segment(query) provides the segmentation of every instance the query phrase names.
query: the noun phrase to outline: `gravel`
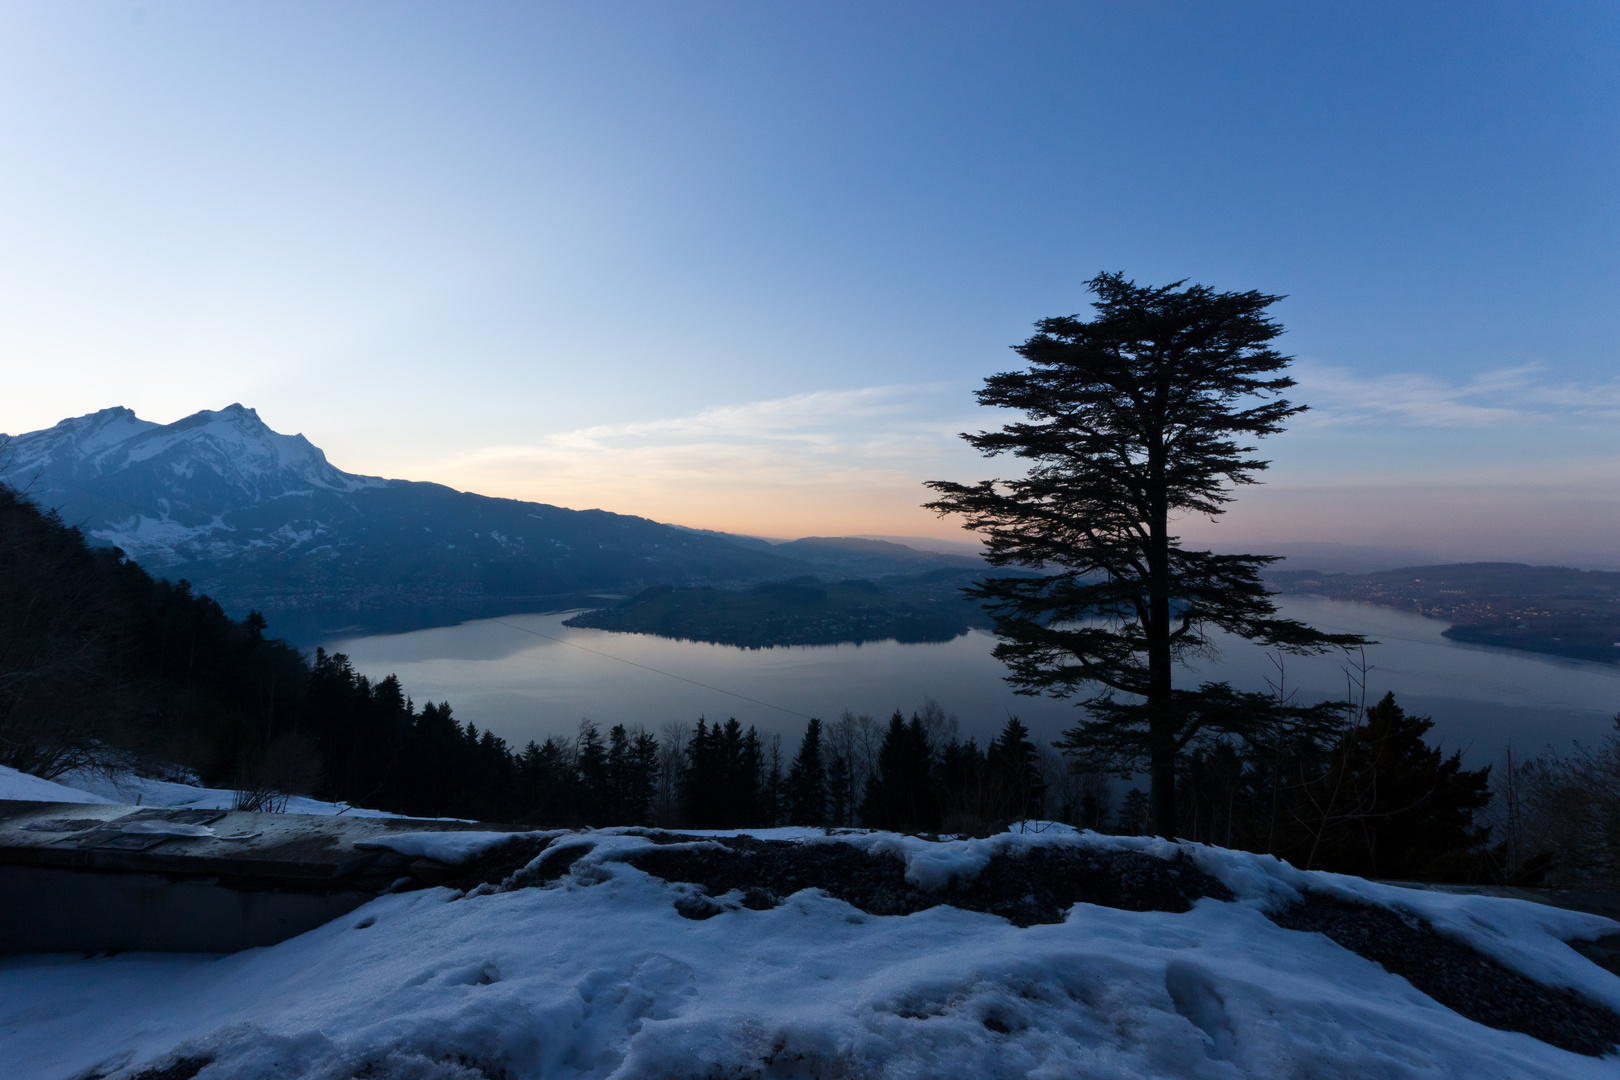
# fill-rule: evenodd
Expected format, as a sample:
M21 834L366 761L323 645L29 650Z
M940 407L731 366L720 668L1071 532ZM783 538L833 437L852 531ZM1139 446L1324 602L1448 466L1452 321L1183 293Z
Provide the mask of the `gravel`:
M1404 978L1435 1001L1472 1020L1497 1029L1523 1033L1567 1050L1596 1057L1613 1051L1620 1042L1620 1015L1572 989L1545 986L1517 973L1471 947L1442 934L1422 919L1387 909L1307 892L1303 900L1268 915L1283 928L1321 933L1342 946Z

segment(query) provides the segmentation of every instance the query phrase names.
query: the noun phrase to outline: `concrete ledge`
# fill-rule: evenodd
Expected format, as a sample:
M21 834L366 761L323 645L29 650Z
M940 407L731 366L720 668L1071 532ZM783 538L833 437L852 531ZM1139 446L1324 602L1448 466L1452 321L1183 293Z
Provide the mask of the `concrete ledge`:
M0 953L132 951L229 952L281 942L347 913L376 896L375 892L337 891L322 893L235 889L205 877L180 877L122 871L73 870L50 867L0 866Z
M510 831L509 827L457 821L392 818L355 818L91 804L0 801L0 953L129 951L230 952L284 941L354 910L404 876L428 880L443 866L392 852L375 841L394 833L432 831Z

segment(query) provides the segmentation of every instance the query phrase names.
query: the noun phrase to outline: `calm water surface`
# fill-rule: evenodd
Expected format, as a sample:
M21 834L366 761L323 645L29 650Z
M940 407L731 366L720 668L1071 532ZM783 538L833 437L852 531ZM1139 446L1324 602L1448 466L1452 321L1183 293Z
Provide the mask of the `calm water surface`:
M898 708L909 713L931 696L960 718L964 734L989 737L1014 713L1048 741L1074 722L1075 709L1065 702L1013 695L1002 682L1003 667L990 656L994 637L978 630L943 644L903 645L894 642L756 650L560 626L566 614L514 616L416 632L346 639L330 646L351 656L357 669L376 678L394 672L417 701L449 699L457 716L517 743L571 732L585 716L604 726L639 723L656 732L665 721L732 717L795 741L806 716L834 717L845 708L883 718ZM1361 633L1381 643L1367 648L1369 701L1391 690L1405 708L1435 717L1435 734L1475 765L1495 760L1510 740L1518 753L1602 738L1620 707L1620 668L1455 643L1440 636L1446 624L1389 609L1321 600L1285 598L1283 613L1329 631ZM1183 682L1222 678L1241 688L1260 690L1277 671L1266 653L1245 643L1227 641L1218 661L1204 663ZM1345 697L1345 661L1335 657L1287 659L1286 682L1306 701Z

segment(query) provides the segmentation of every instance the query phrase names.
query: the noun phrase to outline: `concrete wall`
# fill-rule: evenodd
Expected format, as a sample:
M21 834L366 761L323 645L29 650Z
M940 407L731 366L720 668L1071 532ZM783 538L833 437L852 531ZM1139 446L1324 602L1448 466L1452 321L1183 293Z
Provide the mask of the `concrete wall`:
M130 951L228 952L278 943L350 912L374 896L370 893L353 892L249 891L221 885L218 879L0 864L0 953Z

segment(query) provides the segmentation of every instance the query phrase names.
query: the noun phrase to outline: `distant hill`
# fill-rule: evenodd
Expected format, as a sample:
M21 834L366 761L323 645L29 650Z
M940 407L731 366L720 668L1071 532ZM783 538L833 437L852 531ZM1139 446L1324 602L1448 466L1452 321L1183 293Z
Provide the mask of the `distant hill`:
M1259 554L1280 556L1286 561L1273 565L1273 570L1309 568L1314 571L1358 574L1388 570L1392 568L1444 562L1444 555L1431 551L1326 542L1297 542L1261 542L1249 545L1213 544L1212 549L1221 554Z
M773 546L772 553L816 565L830 572L834 571L852 577L878 576L895 573L899 567L914 573L937 568L983 569L986 565L982 559L964 555L924 551L892 542L854 537L808 537Z
M973 580L975 570L943 567L920 574L828 581L808 576L783 582L764 583L742 590L654 587L620 605L582 613L569 619L565 625L646 634L754 648L894 640L911 643L948 641L975 627L988 628L991 620L979 604L965 597L961 589Z
M811 573L840 575L906 573L960 565L960 558L891 545L849 548L838 540L783 545L666 525L639 517L482 496L435 484L357 475L337 469L304 436L275 433L252 409L235 404L163 425L140 419L128 408L111 408L7 439L0 453L0 479L84 530L94 544L121 548L152 574L187 579L238 617L257 607L271 620L273 633L307 643L333 632L396 630L458 622L472 617L572 606L600 593L630 594L655 585L739 587Z
M947 539L935 537L873 534L856 534L856 538L891 542L921 551L961 555L981 559L985 548L982 543L968 540Z
M1458 641L1512 648L1609 663L1620 663L1620 573L1514 563L1464 563L1420 566L1361 574L1342 574L1313 571L1271 571L1267 577L1281 592L1379 604L1453 622L1444 634Z

